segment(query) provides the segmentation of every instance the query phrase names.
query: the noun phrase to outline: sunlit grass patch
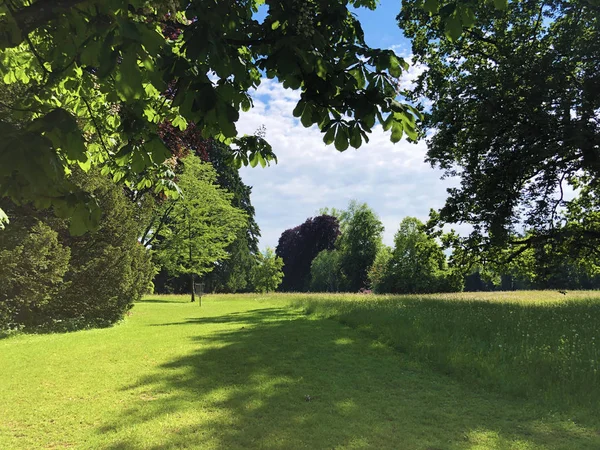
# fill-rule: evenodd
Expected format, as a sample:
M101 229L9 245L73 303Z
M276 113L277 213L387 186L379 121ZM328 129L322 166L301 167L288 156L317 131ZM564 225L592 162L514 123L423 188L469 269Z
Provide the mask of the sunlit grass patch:
M77 448L112 449L247 449L346 448L435 449L600 449L600 422L592 415L573 421L573 416L549 411L538 403L476 388L415 361L413 356L399 353L383 341L319 316L320 307L343 308L350 314L357 304L368 306L363 326L374 332L390 299L339 295L334 303L322 301L331 297L313 296L316 314L306 315L302 309L289 306L294 296L269 295L205 296L202 306L189 303L188 296L152 296L137 304L126 321L112 328L51 335L22 335L0 340L0 449Z

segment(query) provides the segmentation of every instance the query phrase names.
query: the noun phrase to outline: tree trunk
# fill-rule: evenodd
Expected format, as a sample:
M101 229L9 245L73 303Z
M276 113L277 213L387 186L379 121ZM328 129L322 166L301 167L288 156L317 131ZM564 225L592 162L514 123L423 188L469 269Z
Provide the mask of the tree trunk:
M194 279L194 274L190 274L190 278L191 294L191 302L195 302L195 298Z

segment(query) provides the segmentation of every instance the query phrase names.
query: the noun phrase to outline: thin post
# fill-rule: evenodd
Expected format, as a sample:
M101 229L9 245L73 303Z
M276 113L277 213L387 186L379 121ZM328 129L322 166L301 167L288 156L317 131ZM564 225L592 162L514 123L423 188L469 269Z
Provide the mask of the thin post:
M192 262L193 258L192 251L192 247L191 226L189 214L187 208L185 209L186 213L186 216L188 224L188 230L189 256L190 268L191 270L193 266ZM194 275L195 274L191 273L191 302L195 302L195 296Z

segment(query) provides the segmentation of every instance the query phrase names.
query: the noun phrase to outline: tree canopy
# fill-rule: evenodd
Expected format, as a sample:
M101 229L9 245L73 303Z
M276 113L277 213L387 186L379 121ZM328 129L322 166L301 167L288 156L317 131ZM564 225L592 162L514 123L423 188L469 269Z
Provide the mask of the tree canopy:
M361 26L350 7L375 8L376 0L327 1L261 0L236 1L174 0L167 2L152 0L11 0L0 4L0 75L8 88L0 97L0 194L19 202L34 202L37 207L53 207L58 214L74 218L73 232L80 233L97 225L100 217L95 199L81 192L69 179L70 166L78 164L85 170L96 165L133 189L176 190L169 167L162 164L171 154L159 136L160 126L166 122L182 129L194 122L204 137L235 145L235 164L266 165L275 158L263 135L238 136L236 126L240 111L252 108L251 90L260 84L262 75L278 80L286 88L300 90L301 97L293 113L306 127L316 124L324 135L324 141L342 151L366 141L376 122L380 121L396 143L403 134L416 138L414 124L419 112L402 101L396 80L409 66L391 50L372 49L366 44ZM261 4L267 4L264 20L255 19Z
M282 270L284 263L282 259L276 255L272 248L266 248L265 253L260 253L256 256L257 262L253 270L253 277L252 284L257 292L271 292L276 290L281 283L284 275Z
M164 200L160 206L155 208L141 240L143 245L153 249L158 263L168 272L175 275L184 274L191 275L191 281L194 276L211 272L219 261L226 259L231 255L225 250L236 238L241 230L246 226L247 218L244 212L231 205L232 195L215 184L217 175L211 165L203 162L193 154L182 159L183 169L178 175L178 182L181 186L182 194L179 198Z
M472 224L474 232L464 244L472 250L480 251L482 246L514 244L517 251L550 244L571 253L599 257L600 229L599 205L600 183L600 5L597 1L579 0L574 1L554 0L510 1L505 11L499 11L479 3L474 4L471 19L462 35L451 34L438 15L431 16L422 11L419 0L404 1L398 22L412 42L415 61L424 65L426 69L412 94L413 99L425 98L431 102L422 124L428 137L428 161L446 171L447 176L460 176L460 186L450 190L450 195L437 220ZM443 2L440 11L460 11L460 6ZM527 229L527 238L514 238Z
M340 233L340 228L337 218L327 215L321 215L313 218L309 218L302 224L294 228L286 230L281 235L275 252L284 262L283 272L284 276L281 289L285 291L304 291L309 289L311 265L314 258L323 250L332 250Z
M424 224L414 217L406 217L402 221L394 239L394 247L387 259L385 274L380 282L379 292L410 293L428 293L460 290L460 282L456 286L450 285L451 273L447 271L446 258L440 245L430 236L425 231Z
M366 287L368 283L368 273L382 244L383 225L375 212L365 203L359 203L351 200L346 211L342 212L340 217L341 225L341 233L337 246L341 253L340 266L345 282L345 289L354 292Z

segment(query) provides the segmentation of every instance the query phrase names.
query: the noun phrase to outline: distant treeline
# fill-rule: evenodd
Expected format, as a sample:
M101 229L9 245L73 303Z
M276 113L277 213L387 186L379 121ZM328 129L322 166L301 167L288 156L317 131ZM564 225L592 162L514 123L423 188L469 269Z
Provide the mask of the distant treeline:
M454 233L436 234L425 224L412 216L403 219L395 236L393 248L382 243L383 225L377 215L366 203L360 204L352 200L346 210L323 209L318 216L306 220L303 224L283 232L275 252L282 258L284 277L279 290L291 292L314 291L343 292L371 291L377 293L421 293L471 291L546 289L600 289L599 265L594 260L571 258L558 248L549 246L517 248L499 247L470 250L463 245L465 240Z

